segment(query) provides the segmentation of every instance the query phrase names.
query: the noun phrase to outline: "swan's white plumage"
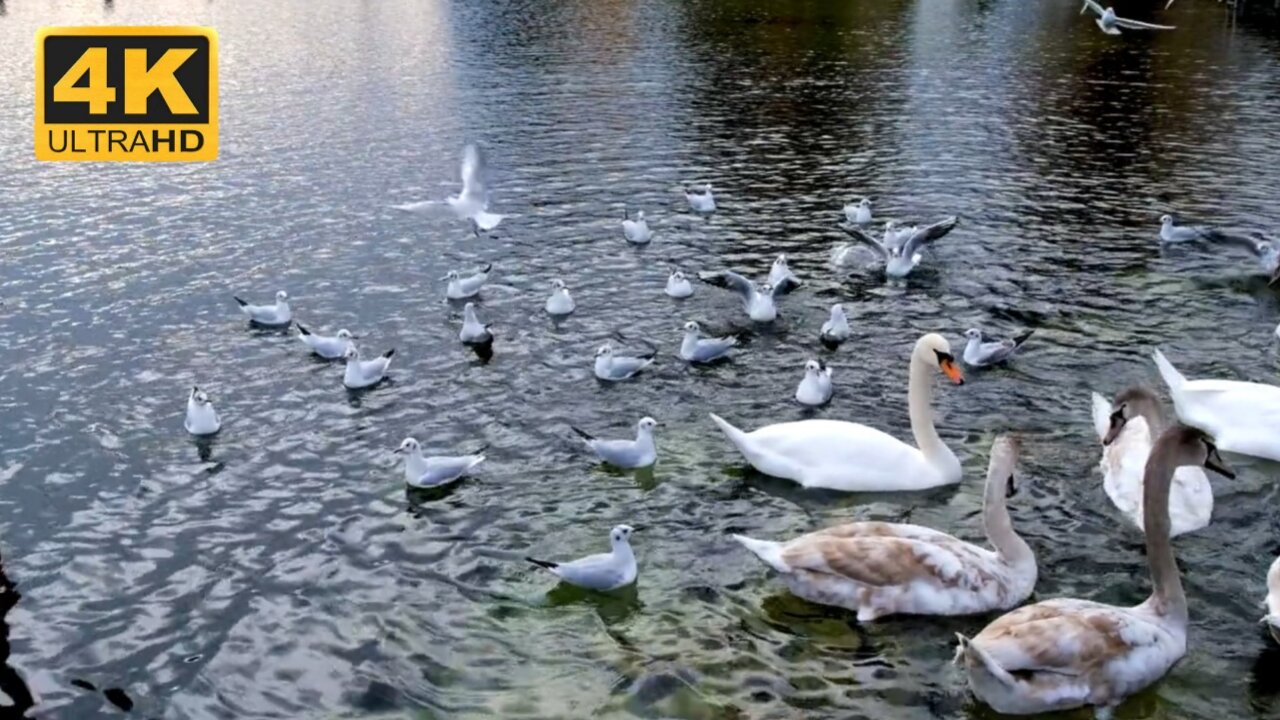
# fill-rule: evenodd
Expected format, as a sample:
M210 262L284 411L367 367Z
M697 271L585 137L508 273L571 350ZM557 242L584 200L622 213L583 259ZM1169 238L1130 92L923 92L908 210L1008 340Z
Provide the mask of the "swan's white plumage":
M1178 417L1183 423L1201 429L1213 437L1220 450L1280 461L1280 416L1280 387L1263 383L1223 380L1188 380L1174 368L1160 350L1154 350L1153 357L1161 375L1169 389Z

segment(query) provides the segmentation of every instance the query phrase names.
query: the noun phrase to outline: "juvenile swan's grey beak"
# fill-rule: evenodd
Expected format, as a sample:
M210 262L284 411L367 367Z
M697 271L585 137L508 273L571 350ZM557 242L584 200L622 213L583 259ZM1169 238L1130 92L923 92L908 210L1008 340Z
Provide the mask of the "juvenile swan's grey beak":
M1234 479L1237 475L1222 458L1215 447L1209 454L1205 462L1205 467L1229 479Z

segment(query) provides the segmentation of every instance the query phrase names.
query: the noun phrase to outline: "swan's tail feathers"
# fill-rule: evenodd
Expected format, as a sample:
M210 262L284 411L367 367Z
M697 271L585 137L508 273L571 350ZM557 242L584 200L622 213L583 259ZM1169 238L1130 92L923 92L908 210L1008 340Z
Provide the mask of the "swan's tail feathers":
M1092 406L1092 417L1096 433L1100 440L1105 438L1110 430L1110 418L1112 411L1112 407L1109 401L1099 394L1095 392L1091 394Z
M783 545L776 542L759 540L735 534L732 537L764 562L779 572L790 572L791 568L783 558Z
M714 413L710 413L711 418L726 436L742 453L746 454L747 434L729 423L719 416Z
M299 323L294 323L302 335L306 336L312 334L307 328Z
M1185 384L1186 380L1166 358L1160 350L1156 349L1153 353L1153 358L1161 376L1170 391L1177 391Z
M540 560L530 557L525 557L526 560L536 566L553 571L558 567L558 563L549 561Z
M1025 332L1018 335L1013 338L1014 345L1015 349L1019 347L1023 344L1035 333L1034 329L1030 329Z
M982 670L1000 683L1009 687L1017 686L1017 680L980 647L961 634L957 633L958 646L956 656L957 662L963 661L964 665L971 670Z

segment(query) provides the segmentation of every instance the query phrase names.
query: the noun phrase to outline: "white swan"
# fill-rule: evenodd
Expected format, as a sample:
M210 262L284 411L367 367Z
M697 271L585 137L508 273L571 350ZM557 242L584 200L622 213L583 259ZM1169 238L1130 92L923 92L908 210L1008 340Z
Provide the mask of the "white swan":
M1146 547L1153 588L1150 598L1135 607L1120 607L1086 600L1067 598L1050 600L1019 608L997 619L971 640L960 635L955 661L964 667L970 688L977 697L999 713L1021 715L1095 706L1098 718L1106 718L1126 698L1158 680L1186 653L1187 605L1169 536L1168 495L1175 468L1189 464L1203 465L1230 478L1233 474L1223 463L1213 443L1199 430L1177 425L1164 432L1157 441L1144 472Z
M1280 434L1275 431L1280 425L1280 387L1262 383L1222 380L1186 380L1157 348L1152 355L1164 381L1168 387L1179 419L1184 423L1200 429L1212 436L1217 446L1225 451L1280 461Z
M1159 399L1152 391L1144 387L1132 387L1122 391L1115 397L1114 405L1097 393L1092 394L1093 419L1096 432L1104 447L1100 464L1104 477L1104 489L1115 506L1132 521L1139 530L1143 529L1143 474L1153 443L1166 426ZM1213 506L1213 495L1209 480L1200 467L1183 466L1176 470L1170 494L1169 509L1171 524L1170 537L1205 528L1210 522Z
M911 355L908 400L912 431L918 447L913 447L885 433L861 424L823 419L815 419L768 425L749 433L740 430L713 413L711 418L755 469L765 474L795 481L803 486L848 491L880 491L917 490L960 482L961 466L954 454L940 439L933 424L930 405L932 392L930 370L938 369L957 384L963 384L963 378L945 338L936 334L927 334L918 340Z
M1017 452L1016 442L1002 436L993 443L984 493L983 522L993 551L922 526L879 522L854 522L814 532L784 543L761 541L734 534L735 539L780 573L793 594L814 602L846 608L857 613L858 622L868 622L890 614L961 615L1014 607L1030 595L1037 580L1037 566L1033 552L1013 529L1005 501L1017 491L1013 474Z

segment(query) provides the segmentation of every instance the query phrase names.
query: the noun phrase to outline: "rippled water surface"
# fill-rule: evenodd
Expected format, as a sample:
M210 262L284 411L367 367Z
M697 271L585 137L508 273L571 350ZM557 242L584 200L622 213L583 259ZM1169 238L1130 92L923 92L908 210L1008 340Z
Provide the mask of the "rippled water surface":
M726 533L782 538L851 518L908 519L980 540L981 479L995 434L1020 432L1029 491L1015 500L1014 521L1041 559L1040 599L1065 594L1131 604L1149 591L1140 539L1105 499L1088 395L1157 380L1146 353L1160 345L1186 374L1276 382L1277 297L1247 256L1185 248L1160 253L1154 235L1164 211L1247 230L1271 230L1280 193L1280 31L1266 15L1234 21L1217 2L1125 3L1121 14L1176 23L1178 31L1106 37L1067 0L493 2L18 2L0 6L0 547L8 580L7 661L52 718L112 717L121 711L71 680L124 689L140 718L458 717L986 718L950 662L954 632L974 633L990 618L892 619L859 628L851 614L798 600ZM222 157L212 165L37 165L31 148L32 43L40 24L210 24L220 32ZM905 393L907 353L920 333L938 330L958 345L968 327L1038 330L1019 362L936 390L940 431L966 467L962 485L925 493L873 497L809 491L750 472L706 417L712 410L746 426L807 416L791 399L806 356L820 355L835 369L836 401L817 416L861 421L909 438ZM1256 626L1266 567L1277 550L1276 465L1234 457L1240 478L1219 484L1213 525L1176 541L1193 614L1187 656L1163 682L1124 705L1120 718L1280 717L1280 654ZM962 223L904 284L889 285L870 267L832 268L840 205L868 193L882 216L922 221L957 213ZM313 359L293 336L247 329L230 296L265 298L287 288L299 320L329 331L349 327L370 351L397 348L391 383L356 396L341 388L341 369ZM668 265L761 274L780 251L806 281L772 328L752 328L728 293L703 285L684 303L662 295ZM604 550L609 526L633 523L641 577L634 591L604 598L562 588L521 560L525 554L560 557ZM471 139L490 152L497 210L515 215L484 239L449 218L398 213L391 205L455 192L459 148ZM491 446L479 476L443 493L406 493L391 451L410 434L437 453ZM657 470L637 477L592 466L568 426L621 436L645 413L661 419ZM461 309L444 303L441 274L490 262L496 267L479 309L499 335L492 360L483 363L456 341ZM731 363L691 371L672 356L688 319L745 338ZM626 348L658 347L660 362L636 382L603 387L591 375L591 353L607 337ZM186 393L194 382L209 390L226 422L212 443L194 443L181 428ZM855 339L832 353L815 342L829 304L849 307ZM623 207L648 211L657 239L636 251L619 237ZM551 277L568 282L580 309L556 325L541 310ZM707 219L687 213L680 187L711 180L722 209Z

